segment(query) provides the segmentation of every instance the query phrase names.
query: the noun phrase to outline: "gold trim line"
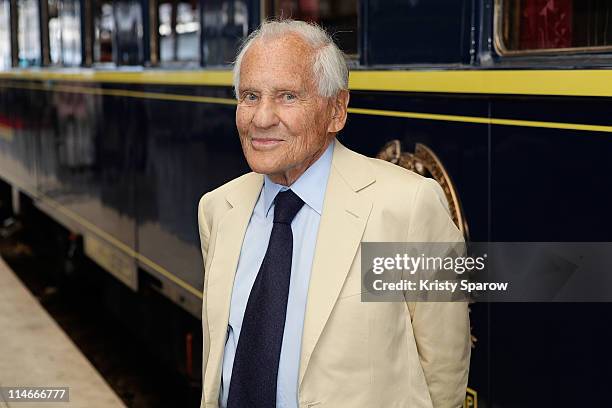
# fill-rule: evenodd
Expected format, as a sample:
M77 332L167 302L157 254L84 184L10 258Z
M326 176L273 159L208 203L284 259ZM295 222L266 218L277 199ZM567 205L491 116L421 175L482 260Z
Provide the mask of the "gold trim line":
M359 91L375 91L437 93L527 95L573 96L606 97L612 96L612 69L576 70L518 70L472 69L440 70L399 70L395 71L355 70L350 73L349 89ZM232 71L213 70L173 71L169 70L113 71L102 71L84 68L67 70L17 69L0 72L0 79L113 83L208 86L232 86Z
M472 123L494 125L515 126L572 130L612 133L612 126L581 124L553 122L506 119L465 116L412 112L392 111L371 109L353 108L348 108L349 113L359 114L417 119Z

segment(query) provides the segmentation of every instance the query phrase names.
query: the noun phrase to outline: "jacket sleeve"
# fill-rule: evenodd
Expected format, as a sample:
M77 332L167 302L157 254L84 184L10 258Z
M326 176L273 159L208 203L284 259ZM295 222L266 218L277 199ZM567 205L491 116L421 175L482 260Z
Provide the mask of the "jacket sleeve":
M408 307L418 350L419 358L427 383L434 408L453 408L462 407L467 386L471 348L470 326L468 312L468 304L465 300L454 302L408 302ZM406 242L463 242L463 237L450 217L445 196L440 186L435 180L426 178L422 180L414 199Z
M198 224L201 247L204 268L203 272L204 276L202 303L202 317L203 339L203 349L202 356L203 360L202 365L202 380L204 383L204 375L207 363L209 345L210 341L208 335L208 323L206 310L208 274L206 273L207 257L211 232L206 211L206 201L207 197L205 193L201 198L198 205ZM201 407L204 408L206 405L204 391L202 391L201 402Z

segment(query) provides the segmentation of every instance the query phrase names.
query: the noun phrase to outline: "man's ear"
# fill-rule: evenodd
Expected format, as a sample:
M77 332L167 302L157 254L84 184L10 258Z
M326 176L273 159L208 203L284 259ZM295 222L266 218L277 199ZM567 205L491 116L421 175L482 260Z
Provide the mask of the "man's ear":
M332 108L331 113L332 115L330 123L328 127L328 133L336 133L343 129L345 125L347 117L347 112L349 100L349 90L341 90L332 100Z

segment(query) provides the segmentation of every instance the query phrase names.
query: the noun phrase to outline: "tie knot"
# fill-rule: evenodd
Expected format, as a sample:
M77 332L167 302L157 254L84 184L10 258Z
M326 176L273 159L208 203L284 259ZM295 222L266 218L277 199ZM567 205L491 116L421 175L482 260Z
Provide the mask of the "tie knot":
M304 203L291 189L278 193L275 199L274 219L273 223L278 223L291 224L293 219Z

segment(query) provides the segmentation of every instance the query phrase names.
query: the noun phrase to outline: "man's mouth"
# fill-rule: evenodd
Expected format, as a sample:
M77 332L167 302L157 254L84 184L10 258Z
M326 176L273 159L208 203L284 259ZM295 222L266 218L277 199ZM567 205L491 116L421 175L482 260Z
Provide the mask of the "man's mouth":
M273 148L280 144L284 140L275 138L258 137L256 138L251 138L251 143L254 149L262 149L264 150Z

